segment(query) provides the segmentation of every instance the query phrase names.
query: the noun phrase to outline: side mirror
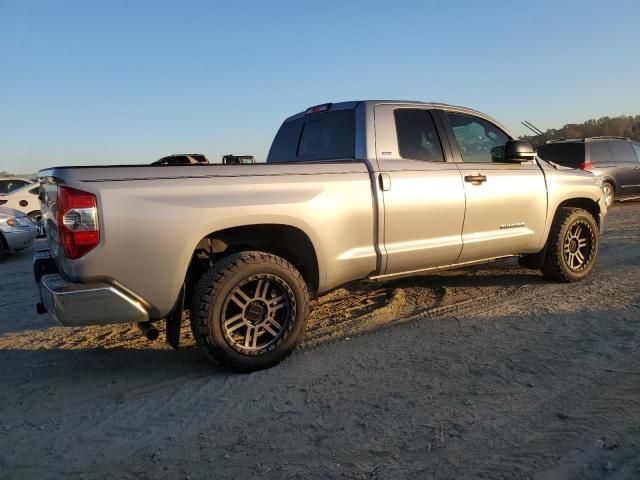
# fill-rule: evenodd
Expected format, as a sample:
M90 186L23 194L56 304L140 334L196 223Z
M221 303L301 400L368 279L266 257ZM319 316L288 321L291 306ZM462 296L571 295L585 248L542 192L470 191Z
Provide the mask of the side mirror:
M536 155L535 150L529 142L520 140L509 140L505 146L505 161L507 162L520 163L534 160Z

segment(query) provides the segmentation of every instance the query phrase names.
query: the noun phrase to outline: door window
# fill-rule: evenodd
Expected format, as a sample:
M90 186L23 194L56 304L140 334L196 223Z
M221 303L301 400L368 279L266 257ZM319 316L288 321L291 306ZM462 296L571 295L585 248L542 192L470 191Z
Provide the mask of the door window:
M495 125L483 119L464 114L447 112L447 116L458 144L464 162L475 163L479 163L504 162L505 146L510 137Z
M402 158L435 162L440 162L444 161L443 151L431 113L429 111L420 109L399 109L394 112L398 141L399 153Z
M633 144L633 148L634 148L638 163L639 161L640 163L640 145L638 144Z

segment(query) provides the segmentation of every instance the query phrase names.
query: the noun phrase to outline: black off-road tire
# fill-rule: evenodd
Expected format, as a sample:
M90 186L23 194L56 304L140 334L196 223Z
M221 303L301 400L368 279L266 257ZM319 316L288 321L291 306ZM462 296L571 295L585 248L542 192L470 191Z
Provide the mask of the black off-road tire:
M2 259L6 251L5 246L5 240L1 232L0 234L0 259Z
M216 263L200 278L192 298L190 319L192 332L197 344L205 354L225 366L240 372L256 371L274 366L290 354L303 339L309 312L309 295L306 283L296 268L284 259L267 253L256 251L244 251L227 256ZM286 317L289 323L285 323L279 337L275 337L274 343L260 352L246 351L232 341L224 326L225 311L236 288L249 279L266 277L284 282L278 285L289 296L290 302ZM259 327L255 332L261 332Z
M586 210L578 208L561 207L556 213L547 242L545 259L541 270L545 278L556 281L565 282L573 282L581 280L587 276L593 268L597 260L599 248L599 232L597 223L593 216ZM589 247L584 253L585 263L578 268L572 268L569 264L565 254L565 241L569 232L579 223L587 233Z

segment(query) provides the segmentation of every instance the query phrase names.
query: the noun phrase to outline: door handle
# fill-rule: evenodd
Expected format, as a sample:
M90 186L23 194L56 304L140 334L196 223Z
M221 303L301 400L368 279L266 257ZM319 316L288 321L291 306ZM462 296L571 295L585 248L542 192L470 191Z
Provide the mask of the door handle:
M640 170L640 166L637 166L633 169L637 170Z
M382 191L389 191L391 187L391 178L389 174L385 173L380 173L379 176L379 184Z
M475 174L477 175L468 175L464 177L464 180L473 184L479 184L484 182L488 179L485 175L479 174Z

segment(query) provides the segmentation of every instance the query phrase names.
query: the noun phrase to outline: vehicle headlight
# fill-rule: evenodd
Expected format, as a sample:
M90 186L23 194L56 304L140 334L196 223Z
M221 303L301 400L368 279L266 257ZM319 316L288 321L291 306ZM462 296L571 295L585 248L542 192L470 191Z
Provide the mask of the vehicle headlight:
M6 224L11 227L27 227L32 226L32 223L28 217L13 217L6 220Z

